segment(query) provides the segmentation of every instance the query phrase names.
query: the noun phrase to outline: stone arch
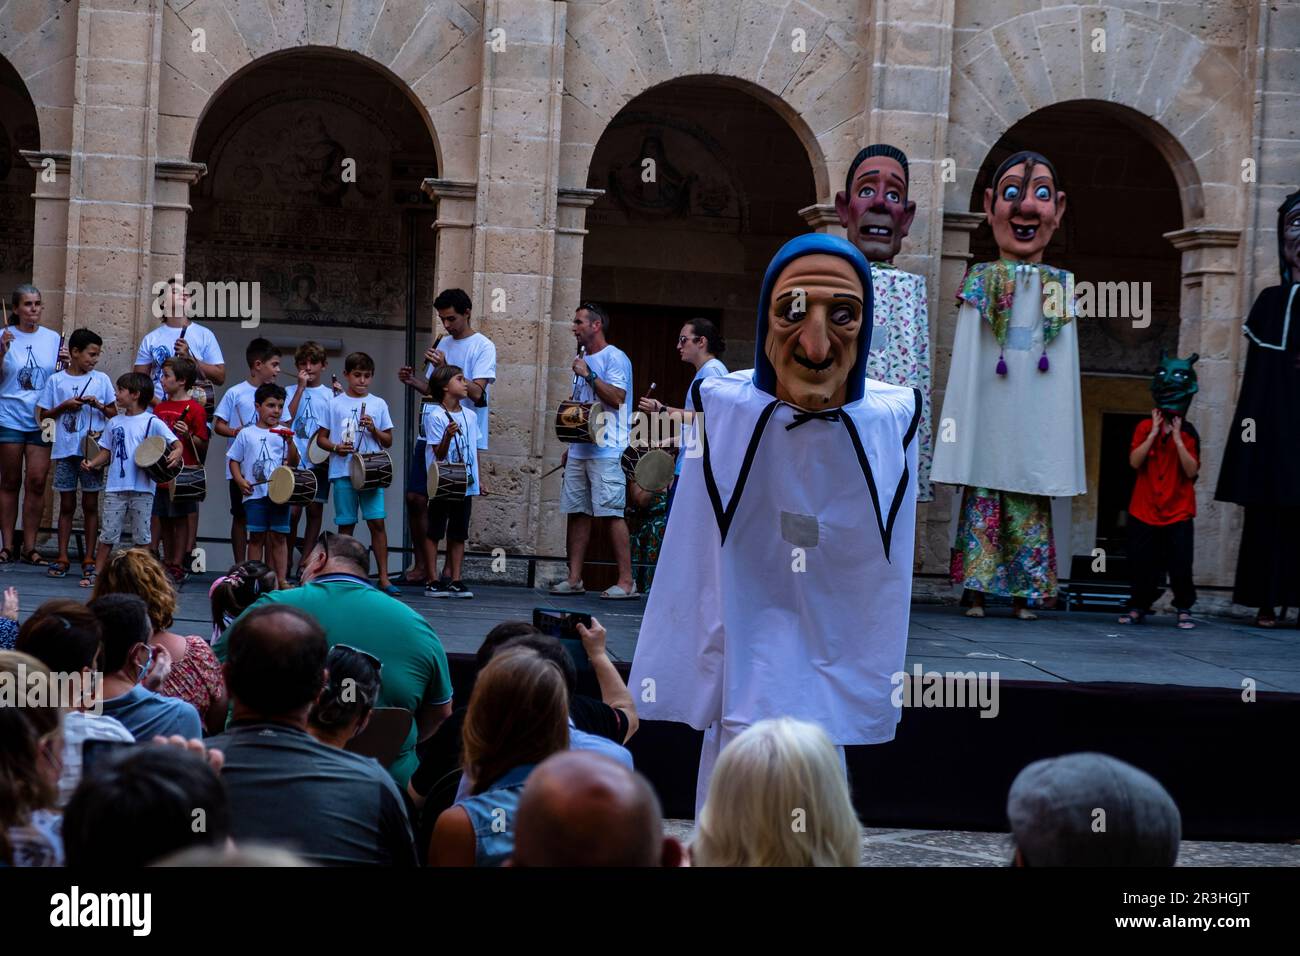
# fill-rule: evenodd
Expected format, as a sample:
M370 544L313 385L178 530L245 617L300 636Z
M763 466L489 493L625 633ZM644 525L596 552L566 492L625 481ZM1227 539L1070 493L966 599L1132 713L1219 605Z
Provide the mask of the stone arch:
M74 72L77 47L77 16L68 14L68 5L62 0L34 0L23 4L13 4L6 11L6 25L13 29L0 40L0 56L8 62L21 80L34 107L38 123L40 148L47 150L65 151L70 148L73 109L71 76Z
M22 78L6 58L0 56L0 209L4 209L5 227L0 236L0 295L7 301L10 292L17 284L33 281L34 249L36 230L36 205L33 196L36 189L36 173L28 159L39 147L40 132L37 110Z
M597 141L611 120L635 97L670 80L705 78L742 89L773 108L795 132L807 152L813 170L818 201L830 202L837 187L830 170L845 167L859 147L867 93L869 56L852 23L846 24L805 5L744 7L738 4L700 4L687 0L663 0L643 20L639 4L570 5L565 50L565 83L562 124L565 147L561 157L560 182L567 186L583 185Z
M293 6L274 15L269 7L251 4L227 11L227 4L199 1L180 11L165 7L159 105L159 156L178 158L190 157L201 120L218 96L249 69L272 57L292 55L338 56L362 63L385 76L408 97L422 117L436 146L440 174L471 180L476 177L479 90L482 50L482 24L477 14L452 0L438 0L427 5L393 4L353 7L312 3ZM194 51L195 30L203 30L203 51Z
M1173 23L1158 21L1118 7L1070 5L1025 13L978 33L954 51L947 145L958 171L957 182L947 184L946 207L963 210L983 159L1005 131L1033 112L1050 105L1079 100L1099 101L1121 122L1149 140L1164 155L1178 183L1185 225L1237 222L1241 218L1240 158L1250 154L1244 115L1230 107L1246 77L1222 52ZM1102 30L1108 54L1092 53L1095 30Z

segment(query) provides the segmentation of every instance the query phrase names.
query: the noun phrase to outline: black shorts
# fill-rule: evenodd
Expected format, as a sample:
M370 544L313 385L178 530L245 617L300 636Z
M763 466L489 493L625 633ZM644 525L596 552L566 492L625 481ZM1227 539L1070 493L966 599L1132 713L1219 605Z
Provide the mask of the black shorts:
M243 496L239 487L233 478L228 479L229 496L231 504L230 511L232 518L239 520L245 520L245 512L243 502Z
M473 497L467 496L462 499L431 499L428 506L428 522L427 535L430 541L436 542L445 538L450 541L465 542L468 538L469 527Z
M406 494L413 494L423 497L427 497L427 479L428 470L425 463L426 457L426 442L422 439L417 439L408 456L408 464L406 476L405 490Z

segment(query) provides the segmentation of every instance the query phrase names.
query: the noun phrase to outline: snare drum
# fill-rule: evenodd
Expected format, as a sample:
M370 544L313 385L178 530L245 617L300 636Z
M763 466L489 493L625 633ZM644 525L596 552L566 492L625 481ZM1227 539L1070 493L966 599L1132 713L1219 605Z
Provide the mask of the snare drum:
M201 502L206 499L206 476L205 469L200 466L183 466L173 482L169 488L173 503L186 501Z
M320 465L328 462L331 453L321 448L317 442L317 438L313 435L308 445L306 455L309 462L313 465Z
M598 426L604 407L597 407L595 403L587 403L570 400L566 400L559 403L555 421L556 436L563 443L596 443L598 432Z
M656 493L665 490L671 483L674 475L675 457L667 449L629 446L623 453L621 460L622 468L626 477L648 492Z
M435 460L429 467L427 475L427 495L432 500L459 500L466 496L469 485L468 466L462 462L439 462Z
M391 485L393 474L392 462L388 453L383 451L362 454L357 452L350 457L350 478L353 488L358 491L367 491L379 488L386 488Z
M180 463L171 467L166 460L166 441L160 436L150 436L141 441L133 456L135 465L143 471L158 484L165 484L177 477L183 467Z
M311 469L295 469L285 465L276 468L271 475L268 486L268 497L275 505L307 505L313 503L318 487L317 476Z

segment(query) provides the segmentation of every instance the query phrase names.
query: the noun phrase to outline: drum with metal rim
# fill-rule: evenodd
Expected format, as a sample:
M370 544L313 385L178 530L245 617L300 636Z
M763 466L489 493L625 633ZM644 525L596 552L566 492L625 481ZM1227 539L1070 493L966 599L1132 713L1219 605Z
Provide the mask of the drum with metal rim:
M465 498L470 484L468 466L462 462L439 462L435 459L427 471L427 494L430 499L447 500L457 500Z
M190 398L202 404L207 418L210 423L215 409L215 385L208 379L198 379L190 391Z
M356 453L351 456L350 465L350 482L356 491L366 491L388 487L392 484L393 470L391 458L387 452L379 451L371 453Z
M562 443L597 443L601 421L604 411L603 406L593 403L564 400L559 403L555 421L556 436Z
M202 502L206 497L206 476L205 469L200 466L183 466L169 488L169 492L174 503L187 501Z
M268 484L268 497L275 505L306 505L312 503L318 490L318 481L315 472L310 469L294 469L284 464L273 471Z
M158 484L165 484L177 477L183 466L179 463L174 466L167 464L167 444L164 438L155 435L147 437L137 446L133 457L135 465L143 471Z
M667 488L672 482L675 466L675 458L669 449L628 446L621 455L621 466L626 477L648 492L657 493Z

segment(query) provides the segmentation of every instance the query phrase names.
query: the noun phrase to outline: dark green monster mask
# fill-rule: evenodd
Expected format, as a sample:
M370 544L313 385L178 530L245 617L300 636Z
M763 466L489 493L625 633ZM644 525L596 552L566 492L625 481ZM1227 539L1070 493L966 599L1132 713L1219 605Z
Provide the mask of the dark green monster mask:
M1151 390L1157 407L1162 411L1185 417L1192 398L1198 390L1197 375L1192 365L1200 358L1196 352L1186 359L1168 356L1162 349L1161 363L1153 375Z

